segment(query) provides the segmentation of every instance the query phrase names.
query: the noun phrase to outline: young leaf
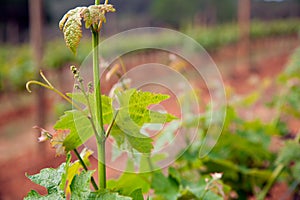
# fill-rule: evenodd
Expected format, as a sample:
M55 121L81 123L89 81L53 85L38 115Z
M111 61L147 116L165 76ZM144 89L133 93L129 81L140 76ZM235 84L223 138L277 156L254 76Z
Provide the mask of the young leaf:
M80 41L82 37L82 33L81 26L82 28L81 17L81 13L82 13L88 8L84 7L78 7L76 8L71 10L66 13L63 17L59 23L59 28L63 31L64 35L64 39L68 48L75 54Z
M95 171L83 171L79 174L81 175L77 175L74 177L70 186L71 192L71 200L74 199L74 200L83 199L88 199L88 198L90 194L90 181L91 177L94 172Z
M92 25L97 24L101 21L106 22L105 13L110 12L115 12L115 10L112 5L108 4L105 5L92 5L88 7L88 13L85 13L85 15L83 15L84 21L87 23L85 24L86 28L88 28Z
M134 149L142 153L150 153L153 147L152 143L152 139L143 135L139 133L139 130L133 127L132 126L130 130L128 128L126 131L122 130L117 126L113 126L111 133L111 134L114 138L115 139L118 146L122 148L131 151L129 150ZM135 136L132 136L126 133L128 131L131 131L132 134L135 134Z
M31 181L42 186L46 188L48 192L48 196L44 199L50 199L50 196L56 197L58 197L53 199L63 199L64 193L64 191L60 188L60 184L62 180L62 177L65 172L65 163L63 163L56 169L50 168L46 168L41 170L40 173L33 175L26 175ZM35 191L31 191L28 195L28 199L33 199L39 195ZM42 195L41 198L43 199Z
M60 19L59 26L60 30L62 30L64 34L64 39L68 48L75 54L78 46L82 37L82 25L81 21L84 20L86 28L88 28L92 25L96 25L101 21L105 22L105 15L104 17L105 12L114 12L115 10L112 5L91 5L93 6L85 7L78 7L71 10L66 13L61 20Z
M24 199L25 200L37 199L41 197L42 197L39 193L34 190L31 190Z
M102 104L102 108L103 120L104 124L108 124L112 122L113 116L112 100L110 97L103 95L101 95ZM86 108L88 104L86 97L81 93L71 93L66 95L72 98L72 100L85 106ZM95 111L96 103L95 105L94 95L92 94L88 94L89 103L91 104L92 113L94 116Z
M85 22L85 27L89 29L92 24L98 24L100 20L101 21L105 21L105 17L103 11L102 13L100 5L91 5L90 7L89 5L88 11L83 14L83 18Z
M65 191L66 195L70 194L71 193L70 188L70 184L71 184L73 179L75 176L80 174L81 170L83 170L83 168L79 160L78 160L73 163L70 163L70 164L67 170L66 177L66 182L65 180L66 188L65 186L66 190ZM80 155L84 162L87 166L90 164L89 161L89 157L93 152L91 150L84 148L80 154Z
M158 94L147 92L138 91L134 89L131 89L124 92L117 92L117 98L119 102L120 106L119 111L119 118L124 117L130 117L131 121L140 126L146 123L164 123L176 118L169 114L152 111L148 110L150 105L157 104L169 98L169 95Z
M153 175L151 186L154 190L156 195L164 197L164 199L169 200L176 200L179 196L179 186L172 178L168 178L164 176L161 172L155 172Z
M27 176L31 181L44 187L47 188L48 191L52 189L54 189L60 184L62 175L64 173L65 163L64 163L59 166L60 167L56 169L50 168L46 168L41 170L40 173L33 175L27 175Z
M115 180L110 180L107 182L108 188L112 189L112 190L120 192L123 195L129 196L135 191L139 189L141 189L144 194L150 190L150 180L151 174L149 173L138 174L132 173L123 173L119 179Z
M47 200L51 199L60 200L64 200L66 199L57 193L52 193L45 196L42 196L35 191L33 190L31 190L24 199L25 200Z
M111 192L107 190L101 190L97 192L93 192L91 193L90 194L88 199L99 200L134 200L130 197L122 196L115 192Z
M56 149L56 155L64 155L66 153L64 145L63 146L64 141L66 138L69 132L68 130L57 130L50 141L51 146Z
M130 89L123 92L118 92L117 97L119 105L119 110L116 122L112 129L111 134L115 139L120 148L124 143L130 146L128 148L132 148L142 153L149 153L153 147L152 144L152 139L140 133L142 126L146 123L158 123L162 124L172 120L176 118L169 114L149 110L149 106L160 103L160 102L169 98L169 96L167 95L158 94L147 92L138 91L134 89Z
M66 111L64 115L55 123L54 129L59 130L70 130L70 132L64 141L63 146L65 147L65 151L69 151L76 148L85 142L91 137L92 137L94 132L91 123L87 117L88 113L89 114L87 109L85 109L84 113L76 110ZM111 123L113 116L112 103L112 99L102 94L102 98L103 120L105 125ZM76 93L72 94L68 94L72 99L72 100L84 105L87 107L87 101L83 94ZM95 104L94 99L92 94L90 94L89 99L90 105L91 103L92 115L94 114Z
M131 196L133 200L144 200L142 190L141 189L137 189L133 191L130 195L130 198Z
M63 143L64 148L65 146L65 151L69 151L74 149L76 148L89 139L93 134L93 130L91 125L90 122L86 116L86 115L79 111L75 110L70 110L72 111L66 111L64 115L57 121L54 127L54 129L59 130L69 130L70 132L66 138Z

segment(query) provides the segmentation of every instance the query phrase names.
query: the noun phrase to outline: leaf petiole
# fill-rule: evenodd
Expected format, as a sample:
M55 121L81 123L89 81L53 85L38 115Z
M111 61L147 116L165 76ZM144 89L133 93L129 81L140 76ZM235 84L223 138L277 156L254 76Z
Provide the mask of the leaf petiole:
M86 172L87 170L88 172L88 169L86 165L80 155L76 148L73 150L76 156L79 160L79 161ZM99 189L92 175L91 180L91 182L95 190L98 190Z
M108 138L112 129L112 128L115 123L116 118L118 114L119 110L117 110L114 116L112 121L107 129L106 133L105 138Z

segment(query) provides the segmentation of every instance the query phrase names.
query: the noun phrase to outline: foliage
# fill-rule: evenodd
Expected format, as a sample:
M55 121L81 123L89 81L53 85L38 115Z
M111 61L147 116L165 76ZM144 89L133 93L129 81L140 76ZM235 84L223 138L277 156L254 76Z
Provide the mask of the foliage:
M149 110L148 107L153 104L157 104L169 97L166 95L149 93L135 90L136 89L131 89L117 95L118 101L120 105L118 109L118 114L115 120L116 122L112 127L111 134L115 139L118 146L127 147L129 151L136 150L142 153L149 153L152 148L151 139L140 133L140 130L145 123L164 123L174 119L174 116ZM72 110L66 112L54 126L55 130L62 130L69 129L70 133L64 141L63 145L68 152L81 145L93 135L93 128L89 121L86 117L85 113L77 110ZM116 111L112 105L112 98L102 95L103 120L105 125L113 122L113 116ZM83 104L87 107L87 102L83 95L77 94L72 95L74 101ZM89 99L92 109L92 113L94 113L95 103L91 95L89 95Z
M281 114L292 115L298 118L300 117L300 108L299 104L300 98L300 58L299 60L300 52L300 48L297 48L291 56L290 60L287 64L286 68L283 73L278 76L278 85L280 89L280 95L276 96L270 105L274 107L278 107L278 109L283 113Z
M20 47L9 47L11 46L4 47L0 49L0 61L1 65L0 72L0 91L6 90L7 91L14 91L23 90L26 82L26 79L31 78L33 78L35 73L34 71L33 62L31 59L31 54L28 50L29 47L26 45L24 45ZM13 54L10 52L14 52Z
M199 7L201 7L201 2L196 0L193 0L188 3L184 3L184 4L180 1L164 0L166 1L154 1L152 7L152 12L154 16L158 19L174 26L177 26L184 22L189 21L192 19L198 10ZM174 11L178 11L179 12L174 12Z
M169 168L169 174L167 177L160 172L154 172L151 185L155 192L156 197L155 195L154 199L172 200L179 199L215 199L217 200L225 198L224 188L222 187L226 187L221 182L219 182L219 178L215 178L213 174L211 178L205 177L207 178L201 178L196 182L194 183L190 181L183 179L179 173L173 168Z
M44 199L65 199L68 195L67 191L72 191L68 194L71 194L70 199L108 199L125 200L129 200L133 198L118 195L118 193L107 190L101 190L93 193L90 189L90 180L94 171L82 171L77 165L78 161L71 163L69 158L66 163L62 163L57 169L47 168L41 170L40 173L34 175L28 176L30 180L46 188L48 193L46 196L42 196L33 190L29 192L25 199L29 200Z
M251 38L255 39L264 37L269 36L279 36L284 35L297 34L300 30L299 20L297 19L291 19L287 20L276 20L268 22L259 21L255 20L251 23L251 28L250 32Z
M227 21L231 21L235 18L237 1L235 0L225 0L221 1L213 0L191 0L187 3L183 3L182 1L176 0L167 0L163 1L155 0L151 6L151 12L155 20L161 22L177 27L181 27L187 24L187 22L192 22L204 13L209 17L212 22L213 23L217 21L222 22ZM210 13L206 13L209 9ZM218 12L212 12L216 10Z
M285 69L277 78L277 85L279 94L275 96L271 103L269 105L272 107L277 109L279 114L278 113L277 120L280 122L286 123L289 120L298 120L300 116L300 109L299 105L300 97L299 93L300 83L300 78L299 74L300 66L299 58L300 52L300 48L298 47L291 56L287 64ZM275 164L281 169L280 174L281 172L283 178L291 185L291 189L295 194L294 198L298 198L297 193L299 186L299 173L300 165L299 160L300 156L299 152L300 148L299 137L299 131L293 133L290 129L289 135L283 145L279 151Z
M208 27L203 27L199 26L187 28L185 32L192 37L207 50L214 50L219 47L237 42L239 39L238 28L238 24L224 24L216 26ZM290 19L288 20L278 20L267 22L259 21L255 20L251 22L250 35L251 39L257 39L265 37L278 36L284 35L297 34L300 30L299 19Z
M272 176L273 170L277 165L275 164L276 154L269 150L271 139L275 135L280 136L288 133L277 121L265 123L259 119L247 120L238 113L239 107L243 109L254 104L257 100L252 96L261 96L256 92L243 97L237 97L236 94L231 97L228 104L225 108L227 113L221 135L218 139L218 141L210 153L201 159L199 159L199 151L210 143L204 143L205 134L208 128L219 122L209 123L209 114L211 111L209 106L207 109L207 114L203 114L199 116L195 115L193 116L194 120L187 122L182 122L181 128L187 131L192 130L196 127L200 127L197 139L193 142L187 141L192 144L176 163L178 172L189 180L197 179L202 176L215 172L219 172L223 173L222 181L236 191L239 198L245 198L251 194L255 195L258 188L262 189ZM188 115L193 115L191 111Z
M65 163L63 163L56 169L48 168L42 169L40 173L35 175L29 176L28 177L29 179L35 183L40 185L46 188L48 192L48 195L55 195L61 199L64 197L63 192L60 187L60 186L62 175L64 172L65 167ZM29 198L33 193L35 197L37 193L31 192L28 197Z
M93 171L70 170L75 163L62 163L57 169L47 168L41 170L41 172L35 175L29 176L30 180L46 188L49 194L42 196L32 189L24 199L49 199L53 198L58 199L66 199L67 194L66 191L70 191L70 199L98 199L135 200L143 200L143 193L147 193L151 187L154 190L155 194L152 198L154 200L159 199L163 200L184 199L201 199L205 200L214 199L223 199L224 195L230 191L229 187L225 185L219 180L222 175L214 174L209 176L205 176L196 182L184 179L176 170L175 168L169 168L168 176L166 176L160 171L152 172L144 174L135 174L125 173L117 180L110 180L108 184L108 189L98 191L94 192L90 190L90 181ZM68 176L72 176L72 179L63 179ZM65 188L60 186L66 186Z

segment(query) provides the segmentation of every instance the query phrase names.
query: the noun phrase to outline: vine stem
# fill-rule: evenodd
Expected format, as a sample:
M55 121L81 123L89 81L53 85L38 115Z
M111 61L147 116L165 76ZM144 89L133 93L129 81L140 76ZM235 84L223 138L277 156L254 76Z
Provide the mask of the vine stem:
M99 33L98 27L92 27L92 36L93 58L93 76L94 82L95 94L94 98L96 103L96 110L95 117L98 135L101 139L100 141L97 141L98 159L98 175L99 185L101 189L105 189L106 187L106 174L105 141L105 132L103 124L102 106L101 95L101 88L99 70ZM95 0L95 5L99 5L100 4L100 0Z

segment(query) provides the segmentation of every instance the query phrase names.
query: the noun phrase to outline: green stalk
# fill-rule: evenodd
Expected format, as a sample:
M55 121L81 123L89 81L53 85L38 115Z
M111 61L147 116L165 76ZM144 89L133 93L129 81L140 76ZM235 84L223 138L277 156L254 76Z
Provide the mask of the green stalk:
M99 47L98 49L99 41L99 34L98 32L93 30L92 33L93 52L93 73L95 92L96 110L96 122L100 122L99 123L101 129L100 130L102 134L104 133L103 126L102 110L101 93L101 89L99 71Z
M92 31L93 57L93 75L94 81L95 95L96 109L95 118L97 128L97 132L99 135L101 139L101 141L97 141L98 157L98 176L100 188L106 188L106 176L105 155L105 133L103 125L102 111L101 90L99 71L99 51L98 47L99 43L99 32L94 29Z
M95 118L97 128L97 132L101 139L101 141L97 141L98 157L98 175L99 185L102 189L106 188L106 174L105 153L105 132L103 124L102 111L101 90L99 71L99 47L98 49L99 41L99 34L98 27L93 27L92 30L92 35L93 57L93 75L94 81L95 95L96 109ZM95 5L99 5L100 4L100 0L95 0Z
M279 164L275 169L273 172L266 185L263 189L257 196L257 200L264 200L269 191L276 180L279 176L283 170L284 169L284 165L283 164Z

